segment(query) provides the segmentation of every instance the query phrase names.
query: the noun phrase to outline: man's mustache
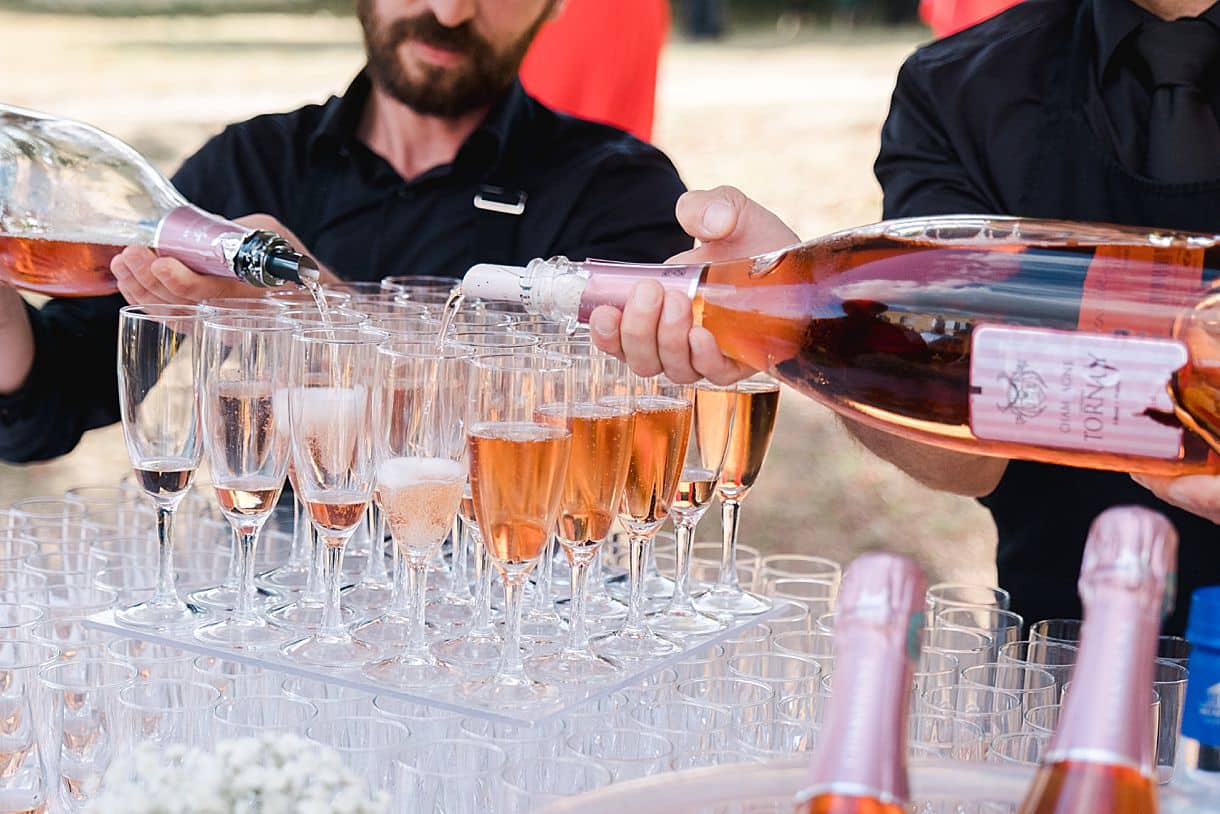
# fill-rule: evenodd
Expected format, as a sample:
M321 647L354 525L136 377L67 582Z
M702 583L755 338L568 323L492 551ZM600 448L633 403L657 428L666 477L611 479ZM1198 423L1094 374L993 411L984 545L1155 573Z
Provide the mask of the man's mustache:
M413 40L442 49L464 53L475 53L486 49L487 45L481 37L475 33L468 22L455 27L446 26L440 23L432 13L428 12L414 17L394 20L389 27L387 33L387 40L390 45L396 46L408 40Z

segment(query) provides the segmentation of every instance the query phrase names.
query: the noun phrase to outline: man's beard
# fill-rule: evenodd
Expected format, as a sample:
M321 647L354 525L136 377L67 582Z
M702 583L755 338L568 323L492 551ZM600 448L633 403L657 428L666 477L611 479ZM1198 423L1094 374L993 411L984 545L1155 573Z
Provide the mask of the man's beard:
M528 49L538 30L548 17L555 0L549 2L541 15L519 39L499 54L468 22L452 28L442 25L431 12L383 23L375 17L372 0L358 0L357 9L364 33L369 74L372 81L385 92L420 114L450 118L490 106L499 100L512 84ZM427 65L418 66L422 75L411 76L399 55L398 46L411 40L463 54L466 58L463 65L448 69Z

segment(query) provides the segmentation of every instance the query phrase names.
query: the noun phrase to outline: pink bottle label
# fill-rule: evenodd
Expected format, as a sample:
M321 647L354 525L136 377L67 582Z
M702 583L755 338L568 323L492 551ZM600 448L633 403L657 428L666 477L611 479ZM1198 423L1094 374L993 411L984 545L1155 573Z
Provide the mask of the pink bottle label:
M587 324L590 313L599 305L608 305L621 309L626 303L632 288L639 282L649 279L657 281L667 290L677 290L693 299L705 265L677 265L617 263L612 261L588 260L580 263L590 276L581 298L577 319Z
M234 275L232 261L242 243L252 230L206 212L193 206L184 206L173 210L163 220L158 231L155 248L160 255L178 259L195 272L223 277Z
M975 330L972 341L970 415L971 431L980 439L1026 443L1044 446L1174 460L1181 455L1182 429L1158 422L1148 411L1170 414L1174 408L1168 388L1172 375L1189 361L1186 346L1177 340L1107 335L1034 328L985 325Z

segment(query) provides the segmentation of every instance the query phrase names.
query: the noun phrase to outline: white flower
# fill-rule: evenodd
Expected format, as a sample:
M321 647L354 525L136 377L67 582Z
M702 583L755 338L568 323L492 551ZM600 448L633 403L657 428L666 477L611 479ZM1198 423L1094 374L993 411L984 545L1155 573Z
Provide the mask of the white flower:
M138 746L132 754L115 759L105 777L102 788L85 807L86 814L319 814L385 814L390 802L384 793L371 796L363 782L343 767L337 753L319 744L290 735L272 735L259 738L242 738L218 742L212 752L172 745L161 750L151 745Z

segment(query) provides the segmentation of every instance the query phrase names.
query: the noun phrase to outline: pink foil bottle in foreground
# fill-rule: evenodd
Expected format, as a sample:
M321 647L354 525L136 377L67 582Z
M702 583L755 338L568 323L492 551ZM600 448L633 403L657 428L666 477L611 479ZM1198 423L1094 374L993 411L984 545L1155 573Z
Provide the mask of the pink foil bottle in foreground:
M873 551L860 556L845 571L840 592L835 634L835 685L845 689L832 695L827 721L810 767L807 787L798 795L796 812L804 814L903 814L909 795L906 759L907 721L911 685L918 645L918 632L922 625L927 580L918 565L905 556Z

